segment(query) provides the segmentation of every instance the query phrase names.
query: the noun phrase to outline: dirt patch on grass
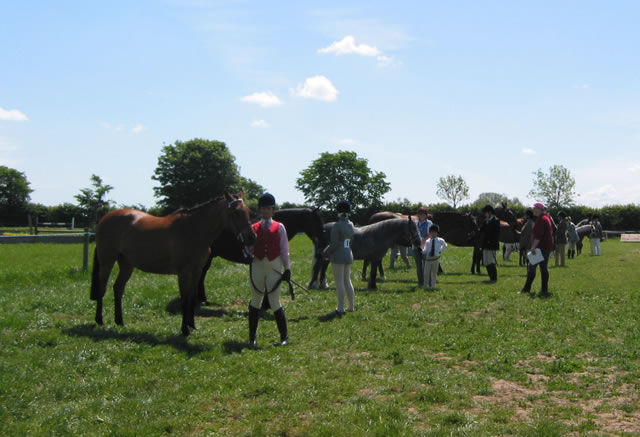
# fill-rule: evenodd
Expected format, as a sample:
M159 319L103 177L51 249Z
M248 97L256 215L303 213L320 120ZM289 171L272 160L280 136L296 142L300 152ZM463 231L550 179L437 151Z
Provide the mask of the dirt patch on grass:
M598 426L599 431L607 433L640 433L640 394L634 384L622 384L617 387L617 379L628 374L612 368L602 369L588 368L584 371L567 374L563 377L572 384L581 385L587 377L592 382L585 392L594 394L597 389L600 396L590 399L577 398L575 392L551 391L547 390L546 385L552 378L535 371L531 372L533 361L548 363L554 361L556 357L539 355L534 359L517 363L516 367L525 367L531 386L525 386L515 382L498 379L492 382L492 395L473 396L474 407L470 409L471 414L484 415L497 408L508 408L514 412L512 421L531 420L530 414L534 411L558 407L571 407L580 409L583 413L565 424L572 426L579 425L582 421L591 420Z

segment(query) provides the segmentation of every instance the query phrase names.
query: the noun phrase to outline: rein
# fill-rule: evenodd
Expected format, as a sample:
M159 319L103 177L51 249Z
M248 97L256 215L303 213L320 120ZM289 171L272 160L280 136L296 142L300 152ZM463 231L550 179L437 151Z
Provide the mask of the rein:
M262 295L268 295L272 293L280 286L283 281L282 277L282 273L274 269L280 276L270 291L266 291L266 287L264 291L263 291L258 288L254 282L252 273L253 267L253 263L250 264L250 279L252 286L256 291ZM289 292L291 296L292 300L295 300L295 295L291 281L287 281L289 288Z
M233 210L237 208L237 205L243 203L243 199L239 198L233 200L228 203L227 207L229 210ZM242 231L238 231L234 223L231 219L230 223L233 228L234 228L234 232L236 235L237 240L244 244L244 238L242 235ZM245 250L243 247L243 251L247 252Z

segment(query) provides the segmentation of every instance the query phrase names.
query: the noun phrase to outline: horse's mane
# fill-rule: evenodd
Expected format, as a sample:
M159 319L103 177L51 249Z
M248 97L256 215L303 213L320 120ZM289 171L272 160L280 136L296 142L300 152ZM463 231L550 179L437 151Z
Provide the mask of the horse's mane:
M220 197L203 202L192 207L186 208L188 207L182 207L176 210L172 213L170 214L186 214L193 213L200 209L204 208L212 203L217 203L226 198L224 197L226 196L220 196Z
M371 224L356 228L356 230L364 231L378 231L384 228L391 227L396 227L400 223L408 222L408 219L404 218L395 218L381 221Z

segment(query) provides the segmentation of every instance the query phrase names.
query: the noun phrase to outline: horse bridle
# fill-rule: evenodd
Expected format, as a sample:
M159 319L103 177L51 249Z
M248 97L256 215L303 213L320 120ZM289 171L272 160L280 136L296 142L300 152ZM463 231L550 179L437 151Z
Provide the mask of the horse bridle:
M242 235L242 231L238 231L234 222L232 220L230 225L234 228L233 232L236 233L236 237L240 242L244 244L244 238ZM243 203L243 201L240 197L239 199L235 199L229 202L228 205L228 209L232 210L236 209L238 204Z

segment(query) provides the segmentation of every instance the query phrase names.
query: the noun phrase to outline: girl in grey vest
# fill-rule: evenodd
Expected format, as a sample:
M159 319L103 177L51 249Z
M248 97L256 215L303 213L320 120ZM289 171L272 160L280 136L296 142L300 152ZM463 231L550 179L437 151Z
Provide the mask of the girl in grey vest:
M353 255L350 245L354 232L354 226L352 222L348 220L348 215L350 211L350 205L348 201L344 200L337 203L337 211L339 215L339 219L332 228L329 246L323 252L323 256L329 259L331 263L335 281L338 305L335 312L340 316L345 314L344 301L346 293L348 304L346 311L354 311L355 295L350 276L351 266L353 262Z

